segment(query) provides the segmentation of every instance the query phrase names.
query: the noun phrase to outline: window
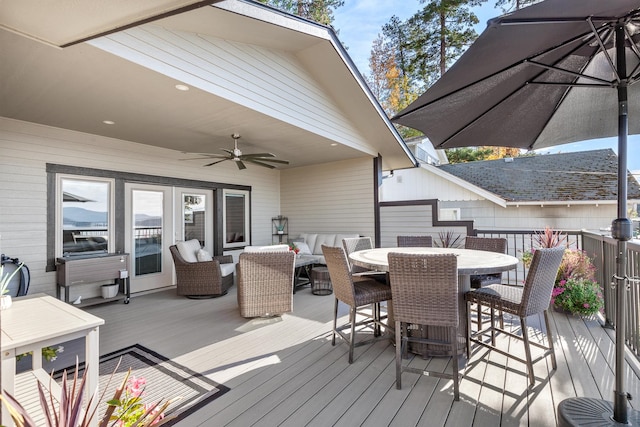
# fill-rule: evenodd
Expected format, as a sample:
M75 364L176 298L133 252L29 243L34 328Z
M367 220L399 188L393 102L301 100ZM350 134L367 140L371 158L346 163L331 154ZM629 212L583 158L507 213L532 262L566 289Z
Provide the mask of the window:
M250 225L249 214L249 192L236 190L224 190L224 216L223 223L225 248L241 247L249 244L250 240L249 223Z
M113 239L113 208L112 201L113 181L108 179L97 179L84 177L57 175L57 187L56 203L58 215L56 221L56 256L65 256L75 254L89 254L107 252L111 251Z

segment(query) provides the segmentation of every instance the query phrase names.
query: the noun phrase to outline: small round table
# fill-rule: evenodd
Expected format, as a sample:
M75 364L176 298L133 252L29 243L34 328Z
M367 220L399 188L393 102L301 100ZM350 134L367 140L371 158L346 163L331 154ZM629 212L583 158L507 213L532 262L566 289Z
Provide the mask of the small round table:
M313 267L311 271L311 290L314 295L330 295L333 291L329 273L328 268L324 267Z

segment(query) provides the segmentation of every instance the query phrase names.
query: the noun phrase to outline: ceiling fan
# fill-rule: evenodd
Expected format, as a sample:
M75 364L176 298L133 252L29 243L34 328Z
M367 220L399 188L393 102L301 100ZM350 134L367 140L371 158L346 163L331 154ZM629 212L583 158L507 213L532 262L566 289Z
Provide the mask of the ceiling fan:
M184 160L212 159L220 159L204 165L206 167L211 166L224 161L233 160L236 164L239 170L246 169L245 162L251 163L268 168L273 169L276 167L268 163L289 164L289 161L283 160L275 159L275 155L271 153L265 153L243 154L238 147L238 140L241 136L235 133L230 136L234 139L234 150L221 149L228 154L224 154L196 153L204 157L188 159L181 159Z

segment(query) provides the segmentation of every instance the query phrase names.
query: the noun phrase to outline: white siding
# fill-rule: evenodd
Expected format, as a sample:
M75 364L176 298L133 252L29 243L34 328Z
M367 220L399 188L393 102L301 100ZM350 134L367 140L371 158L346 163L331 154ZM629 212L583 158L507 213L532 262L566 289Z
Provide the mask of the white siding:
M413 169L400 170L394 171L394 177L384 178L381 190L381 200L387 202L391 201L414 200L428 199L449 200L477 200L482 198L480 196L466 189L455 183L429 172L422 168L411 168Z
M226 40L209 35L173 30L153 25L145 25L97 39L88 43L113 54L218 96L295 126L306 129L321 136L375 155L371 148L338 107L292 53Z
M369 158L358 159L283 170L281 177L281 199L282 215L288 216L290 237L305 232L327 232L358 233L364 236L374 236L374 191L372 182L373 172L373 160Z
M232 162L224 162L213 167L203 168L199 161L178 161L185 156L179 152L130 142L28 123L0 117L0 223L0 251L13 257L18 257L30 267L32 277L30 293L43 292L55 294L55 272L45 273L46 262L47 186L46 163L66 165L186 179L252 186L252 240L257 244L271 243L271 217L280 214L279 197L280 172L258 167L250 167L240 172Z
M609 227L612 221L617 215L617 210L615 204L601 204L597 207L593 205L547 205L543 207L539 205L532 206L526 205L503 208L487 201L477 201L473 202L453 202L441 203L440 207L461 207L461 220L474 220L474 229L496 229L500 230L519 229L542 229L547 226L554 229L569 230L578 230L583 229L594 230Z

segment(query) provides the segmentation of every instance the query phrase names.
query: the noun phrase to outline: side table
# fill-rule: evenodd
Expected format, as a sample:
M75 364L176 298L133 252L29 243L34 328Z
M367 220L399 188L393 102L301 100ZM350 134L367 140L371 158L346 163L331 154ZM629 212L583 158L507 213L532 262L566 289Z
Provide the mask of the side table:
M311 290L314 295L328 295L333 292L332 285L330 278L329 272L327 267L314 267L311 271Z

